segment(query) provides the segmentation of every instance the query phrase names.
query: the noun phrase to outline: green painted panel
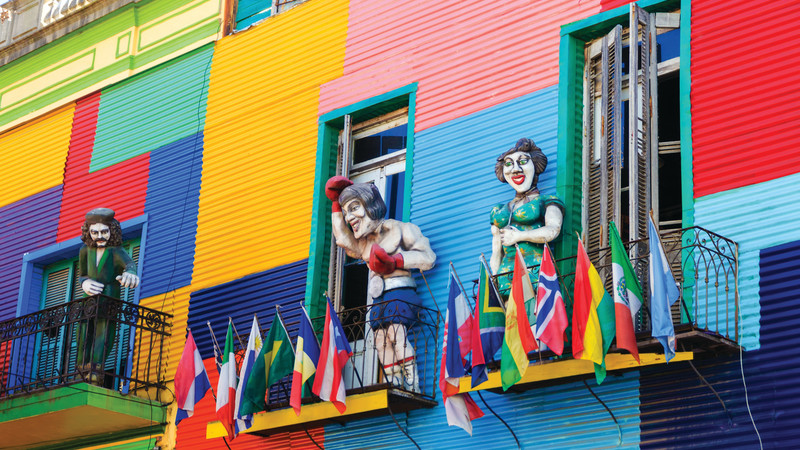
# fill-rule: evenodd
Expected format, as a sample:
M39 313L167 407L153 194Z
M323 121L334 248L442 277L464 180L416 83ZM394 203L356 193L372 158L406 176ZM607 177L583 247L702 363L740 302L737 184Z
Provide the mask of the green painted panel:
M145 153L201 131L204 127L210 65L213 52L213 45L208 45L135 76L102 92L94 147L90 169L93 172Z

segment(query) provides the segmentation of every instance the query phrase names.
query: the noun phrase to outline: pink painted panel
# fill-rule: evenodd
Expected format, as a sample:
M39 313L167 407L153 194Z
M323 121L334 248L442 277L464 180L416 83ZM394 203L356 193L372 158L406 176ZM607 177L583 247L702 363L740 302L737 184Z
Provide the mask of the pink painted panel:
M558 80L558 56L561 25L579 20L601 11L601 0L576 1L568 0L532 1L516 0L488 3L474 0L418 1L401 4L368 0L352 0L351 4L344 71L343 76L322 86L320 94L320 114L325 113L418 81L416 112L416 132L556 84Z

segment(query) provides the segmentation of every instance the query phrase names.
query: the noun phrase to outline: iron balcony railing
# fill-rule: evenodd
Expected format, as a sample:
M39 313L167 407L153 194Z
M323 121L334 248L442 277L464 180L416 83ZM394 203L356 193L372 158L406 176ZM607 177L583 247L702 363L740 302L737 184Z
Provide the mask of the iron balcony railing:
M396 392L402 392L412 398L434 401L438 373L437 354L440 343L439 329L441 316L438 311L423 307L410 307L416 310L416 320L405 329L407 340L400 339L402 331L394 325L391 331L386 327L373 330L369 323L371 319L380 317L382 322L396 322L398 318L384 311L381 303L343 310L338 315L353 353L343 371L343 378L348 396L383 389L391 389ZM290 375L270 388L268 409L274 409L288 406L288 399L292 381ZM312 318L312 323L321 342L325 316ZM396 367L385 367L381 361L388 361L380 353L383 352L387 357L393 352L393 361L401 362ZM389 338L394 338L400 343L393 346ZM296 324L286 323L287 328L291 328ZM303 403L315 400L306 397ZM399 300L395 302L406 303Z
M8 397L81 382L88 382L124 393L152 387L164 387L163 359L165 355L165 345L170 335L172 315L102 295L96 295L42 310L0 323L0 398Z

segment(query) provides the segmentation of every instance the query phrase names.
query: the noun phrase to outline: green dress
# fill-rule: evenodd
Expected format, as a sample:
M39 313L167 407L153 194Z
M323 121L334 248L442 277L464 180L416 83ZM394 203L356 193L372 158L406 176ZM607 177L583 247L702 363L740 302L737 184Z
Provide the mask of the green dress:
M559 206L563 215L564 203L554 195L539 195L511 212L508 203L495 204L490 213L490 223L501 229L510 225L520 230L532 230L543 227L546 208L551 205ZM497 274L503 274L498 276L497 280L500 293L507 297L510 290L512 274L516 255L516 246L503 246L504 254ZM543 253L543 244L522 241L517 244L521 251L526 264L531 270L530 276L533 282L537 282L538 274L538 268L541 262Z

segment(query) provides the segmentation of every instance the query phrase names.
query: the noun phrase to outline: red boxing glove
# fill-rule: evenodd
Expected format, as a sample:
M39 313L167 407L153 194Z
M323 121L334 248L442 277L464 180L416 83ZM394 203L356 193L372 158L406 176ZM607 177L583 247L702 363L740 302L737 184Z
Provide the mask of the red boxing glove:
M392 273L397 269L404 269L404 257L399 253L390 256L386 251L377 244L373 244L371 248L369 260L369 268L374 272L378 274L384 275Z
M333 203L332 212L340 212L341 210L338 200L340 194L343 189L353 184L353 182L346 177L342 176L333 176L326 183L325 190L325 194Z

